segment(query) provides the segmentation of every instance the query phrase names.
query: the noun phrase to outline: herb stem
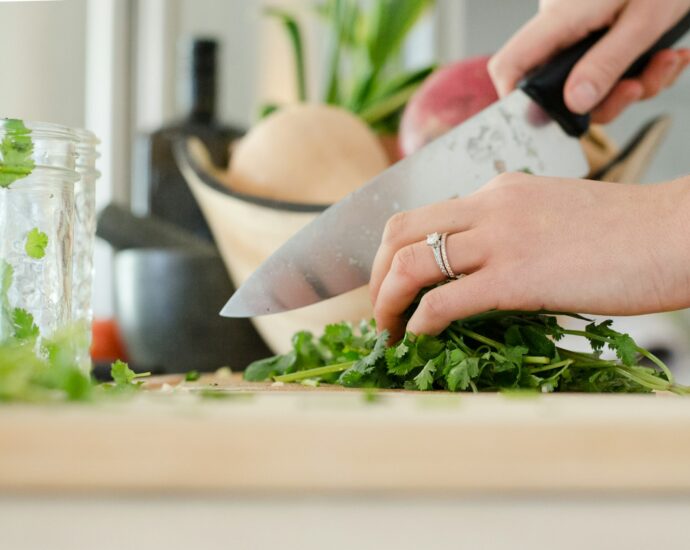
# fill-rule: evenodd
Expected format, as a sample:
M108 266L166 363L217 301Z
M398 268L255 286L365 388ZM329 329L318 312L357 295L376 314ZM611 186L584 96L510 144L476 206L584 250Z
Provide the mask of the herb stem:
M544 366L540 367L532 368L528 371L532 374L564 367L572 365L575 361L572 359L567 359L562 361L561 361Z
M636 346L636 352L648 359L663 371L667 378L670 384L675 384L675 378L666 364L650 352L643 348ZM578 330L566 329L562 331L565 334L583 337L592 340L603 342L612 346L615 345L614 341L610 338Z
M348 362L305 370L278 376L274 377L274 380L278 382L292 382L310 378L320 377L325 375L342 372L351 367L356 362L354 361Z
M549 357L543 356L523 356L523 364L531 364L548 365L551 360Z
M456 330L462 334L496 349L501 350L504 348L503 344L497 341L471 330L467 329L463 327L458 327Z

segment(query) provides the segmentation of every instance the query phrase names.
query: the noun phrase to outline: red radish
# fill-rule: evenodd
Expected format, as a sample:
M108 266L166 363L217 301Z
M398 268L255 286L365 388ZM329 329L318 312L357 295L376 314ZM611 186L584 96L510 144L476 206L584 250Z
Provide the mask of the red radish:
M488 72L487 65L490 56L482 56L462 60L441 68L433 73L424 83L411 99L406 108L401 123L399 137L400 148L404 155L410 155L428 143L496 101L498 97Z

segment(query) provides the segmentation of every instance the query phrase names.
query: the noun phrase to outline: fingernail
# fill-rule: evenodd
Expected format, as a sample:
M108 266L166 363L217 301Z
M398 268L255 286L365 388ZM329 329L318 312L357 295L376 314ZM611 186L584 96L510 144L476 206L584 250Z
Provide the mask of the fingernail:
M597 103L599 99L597 90L591 82L587 81L582 81L573 87L570 93L570 107L575 111L579 113L585 113L591 110Z

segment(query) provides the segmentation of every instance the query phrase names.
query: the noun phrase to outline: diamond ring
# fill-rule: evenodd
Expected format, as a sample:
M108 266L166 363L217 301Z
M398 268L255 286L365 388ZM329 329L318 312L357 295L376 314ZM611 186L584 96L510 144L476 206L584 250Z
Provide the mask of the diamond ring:
M446 246L448 233L440 234L436 232L427 235L426 244L432 248L435 260L443 275L447 279L457 279L458 277L454 272L449 262Z

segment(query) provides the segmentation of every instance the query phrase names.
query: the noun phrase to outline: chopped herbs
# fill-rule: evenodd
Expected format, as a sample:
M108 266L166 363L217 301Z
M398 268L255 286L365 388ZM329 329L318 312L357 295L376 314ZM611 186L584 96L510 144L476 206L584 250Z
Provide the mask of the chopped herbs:
M576 314L551 314L547 312L491 311L452 324L438 337L408 334L397 344L387 348L387 332L377 333L373 322L361 323L358 332L348 323L328 325L319 340L302 331L293 337L293 348L289 353L255 362L245 370L245 379L255 381L272 379L281 382L317 381L352 387L419 390L537 392L638 392L669 391L681 394L690 393L690 389L676 383L667 366L648 351L639 347L629 335L614 331L611 320L598 323L590 322L584 330L567 329L559 324L558 315L589 321ZM572 351L557 345L566 334L586 339L592 349L591 353ZM617 359L601 358L605 347L615 352Z
M25 251L30 258L37 259L41 259L45 257L46 249L48 242L48 235L37 228L33 228L27 235L25 246Z
M199 380L201 376L200 372L196 370L192 370L188 372L187 372L185 376L185 381L187 381L191 382Z
M23 121L15 119L6 119L3 124L4 134L2 141L0 141L0 187L7 188L14 182L31 174L35 166L32 156L33 152L33 142L31 138L31 130L25 127Z
M39 327L35 324L33 315L21 308L14 308L12 315L12 321L14 329L14 337L18 340L29 340L33 338L37 338L39 335Z
M128 387L133 385L137 386L143 383L137 379L150 376L151 372L137 373L131 369L130 369L128 364L120 360L116 360L112 365L111 370L111 376L116 387Z

